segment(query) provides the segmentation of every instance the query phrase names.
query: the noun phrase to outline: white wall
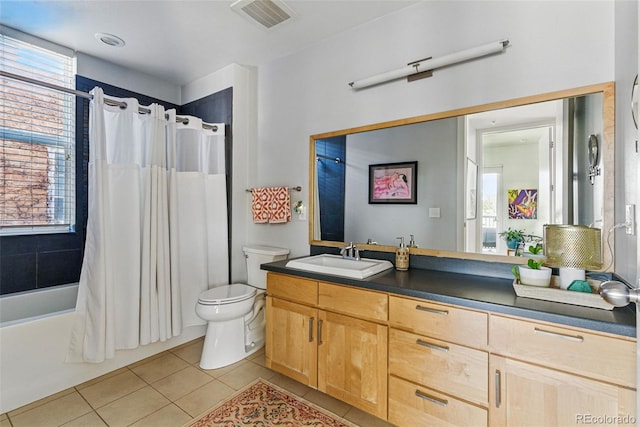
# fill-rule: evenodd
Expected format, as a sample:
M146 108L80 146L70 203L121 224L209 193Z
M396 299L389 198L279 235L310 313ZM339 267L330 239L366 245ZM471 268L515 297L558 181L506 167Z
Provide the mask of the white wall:
M258 69L258 147L257 182L262 185L308 185L308 143L310 135L341 129L468 106L616 80L618 58L629 84L617 95L627 97L636 66L637 49L632 42L621 40L637 31L637 23L630 17L616 14L637 16L635 2L592 1L588 2L560 1L549 2L529 1L424 2L338 35L313 47L279 59ZM433 77L410 83L398 81L354 92L347 86L348 82L399 67L413 60L445 54L507 37L511 44L505 53L449 67L435 72ZM255 239L291 248L294 256L309 253L307 222L295 222L277 226L249 225L249 234ZM616 178L623 194L639 191L637 185L630 177L620 176L616 167ZM618 260L627 277L635 275L635 267L622 267L635 264L635 256L618 252ZM306 187L301 197L308 204L308 192Z
M636 150L635 142L639 137L634 126L630 108L630 102L632 83L638 71L638 51L639 47L638 34L638 25L639 9L637 1L627 0L615 2L616 9L615 20L615 56L616 66L615 70L616 92L616 148L615 171L615 224L625 223L625 204L636 204L636 224L640 218L640 155ZM637 230L635 236L626 235L624 229L618 229L615 233L615 252L616 262L615 271L626 279L640 286L640 241Z
M77 55L77 74L86 77L149 96L178 105L180 105L181 95L181 90L179 86L168 83L153 76L132 70L79 52Z

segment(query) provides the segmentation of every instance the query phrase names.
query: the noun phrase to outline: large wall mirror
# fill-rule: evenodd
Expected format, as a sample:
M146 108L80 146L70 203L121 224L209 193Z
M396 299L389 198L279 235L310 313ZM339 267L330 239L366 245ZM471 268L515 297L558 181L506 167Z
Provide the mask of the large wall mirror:
M544 223L581 224L601 228L604 240L613 224L614 194L614 83L595 85L355 128L310 136L310 245L337 247L353 241L365 250L394 251L400 235L408 242L411 235L417 246L410 253L516 263L526 262L509 249L500 234L510 229L523 231L526 242L519 250L542 240ZM604 269L612 263L613 256L603 240Z

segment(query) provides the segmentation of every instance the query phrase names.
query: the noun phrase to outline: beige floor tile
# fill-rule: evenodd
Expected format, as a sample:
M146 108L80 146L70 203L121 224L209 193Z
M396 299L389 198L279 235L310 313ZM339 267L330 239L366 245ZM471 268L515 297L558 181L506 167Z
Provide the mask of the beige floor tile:
M252 358L248 359L253 363L257 364L263 367L267 367L265 365L265 354L263 353L260 354L254 355L252 355Z
M137 362L135 362L127 366L130 369L134 368L147 363L164 356L169 353L171 352L167 350L167 351L162 352L148 357Z
M168 350L172 352L179 350L183 348L188 347L199 342L202 343L204 342L204 336L201 336L201 337L193 339L193 340L186 342L170 349Z
M354 407L353 407L342 417L360 426L373 427L394 427L394 425L389 423L388 422Z
M130 368L135 374L139 376L149 384L163 378L187 367L189 364L173 354L169 352L165 352L162 357L156 358L146 363Z
M209 382L213 381L214 379L202 371L192 366L186 368L171 375L151 384L156 389L170 400L175 401Z
M247 385L257 379L262 378L268 380L275 375L275 372L252 362L243 365L218 378L218 380L237 390Z
M305 399L321 407L330 411L339 416L343 417L351 407L350 405L332 397L321 392L313 389L304 395L304 399Z
M265 353L264 346L262 348L258 350L254 353L247 357L247 359L252 360L261 356L264 356Z
M210 370L205 370L200 368L201 370L214 378L218 378L245 364L250 363L247 359L242 359L240 361L228 366L221 368Z
M182 346L177 349L172 349L171 352L188 363L193 364L199 363L201 357L203 345L203 340L198 340L198 341L187 346Z
M87 414L62 425L61 427L107 427L107 424L99 417L97 413L91 412Z
M151 387L147 386L102 407L95 410L106 422L110 427L123 426L127 426L155 412L170 403L168 400L157 391Z
M235 393L237 391L217 380L213 381L208 383L202 387L192 392L175 402L173 402L186 412L192 417L195 417L201 414L211 407Z
M310 387L283 375L278 373L271 377L268 381L286 390L299 396L303 396L307 393L313 389Z
M95 383L87 387L80 389L79 392L93 408L99 408L148 385L142 379L126 368L123 372L121 369L119 375L110 376L100 382Z
M0 418L0 427L11 427L11 424L9 420L6 416L2 416L4 417Z
M76 386L76 389L79 390L90 386L103 381L112 377L120 374L124 372L129 372L129 368L124 367L108 373L99 377L93 379L81 384Z
M170 404L131 425L130 427L177 427L181 426L193 418L190 416L174 404Z
M70 388L49 396L18 408L9 412L8 414L10 418L14 417L14 416L19 414L33 409L37 407L59 398L76 392L75 388Z
M9 417L14 427L36 427L41 426L45 427L58 426L75 419L85 414L89 413L93 410L78 392L74 391L68 394L24 412L14 416L9 413Z

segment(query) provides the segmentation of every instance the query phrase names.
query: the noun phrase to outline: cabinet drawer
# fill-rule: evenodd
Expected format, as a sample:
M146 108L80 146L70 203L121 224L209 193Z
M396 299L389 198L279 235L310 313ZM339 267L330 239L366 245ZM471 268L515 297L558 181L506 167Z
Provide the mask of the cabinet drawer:
M468 346L484 349L487 344L487 314L425 301L393 296L389 297L389 319L390 325L397 326L424 335Z
M267 294L276 297L309 305L316 305L318 300L318 282L311 280L269 272L267 274Z
M390 375L389 382L389 422L401 427L431 426L472 426L479 427L488 425L488 415L487 410L458 400L427 388L419 386Z
M363 318L386 322L388 318L388 296L385 294L351 287L334 285L320 282L319 287L318 303L319 307L337 311L341 313Z
M389 332L389 372L394 375L448 393L477 404L486 406L488 401L488 353L398 330L392 328Z
M489 341L493 352L538 364L634 388L636 387L636 344L634 340L627 340L596 334L581 330L491 315Z

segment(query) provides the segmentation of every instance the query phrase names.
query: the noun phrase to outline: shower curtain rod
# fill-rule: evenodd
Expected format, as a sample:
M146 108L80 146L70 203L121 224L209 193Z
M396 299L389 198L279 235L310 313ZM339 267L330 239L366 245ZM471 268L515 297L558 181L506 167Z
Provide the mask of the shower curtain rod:
M325 159L335 161L335 163L341 163L342 161L342 159L338 157L330 157L325 155L317 154L316 156L316 160Z
M77 90L67 88L31 78L0 70L0 76L28 83L71 94L83 98L92 100L94 96L89 93ZM123 108L127 107L126 102L121 102L105 97L104 99L106 104ZM209 129L215 131L219 130L217 125L210 125L204 122L201 126L205 129ZM189 123L189 119L185 117L176 116L176 122L187 124ZM152 111L146 107L139 106L139 112L148 114ZM164 117L168 119L168 114Z

